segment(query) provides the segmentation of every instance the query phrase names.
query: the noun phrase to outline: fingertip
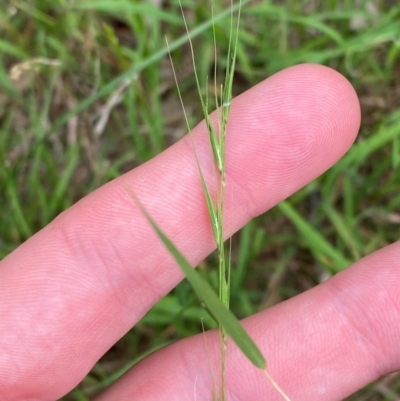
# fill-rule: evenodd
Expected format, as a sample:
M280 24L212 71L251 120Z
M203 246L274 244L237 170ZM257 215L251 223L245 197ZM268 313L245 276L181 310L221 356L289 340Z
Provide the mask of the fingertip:
M360 126L361 118L361 111L358 96L354 88L347 78L337 71L329 67L317 64L300 64L288 68L278 73L274 77L278 80L277 85L282 88L285 87L291 91L298 102L298 107L301 107L302 98L312 102L308 110L315 113L315 117L324 118L332 124L332 129L344 128L340 133L345 141L344 146L350 146L356 138ZM286 81L286 85L282 85L282 81ZM334 126L339 122L343 124ZM315 106L314 110L311 106ZM307 110L303 108L303 112Z
M260 214L292 194L327 170L344 155L356 138L360 124L360 106L355 90L346 78L331 68L313 64L303 64L288 68L272 76L237 98L232 111L230 137L228 134L228 167L238 186L246 191L248 195L244 202L248 203L251 198L253 205L250 217ZM265 195L265 190L269 188L270 196Z
M304 64L292 67L295 71L296 67L305 74L310 76L315 75L315 79L320 81L320 86L321 92L326 94L328 100L330 96L335 100L332 104L339 106L337 111L339 115L345 115L346 132L351 142L352 143L357 136L361 121L361 110L358 96L354 87L346 77L337 71L329 67L316 64Z

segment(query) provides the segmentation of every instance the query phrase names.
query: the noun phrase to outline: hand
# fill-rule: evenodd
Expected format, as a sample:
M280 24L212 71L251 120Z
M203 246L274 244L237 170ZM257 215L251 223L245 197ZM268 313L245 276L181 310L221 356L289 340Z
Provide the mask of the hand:
M146 313L152 305L173 288L182 278L182 274L136 207L126 188L132 189L158 223L194 265L198 264L214 247L198 173L190 141L186 137L149 162L100 188L66 211L0 263L0 401L53 401L69 391L84 377L98 359ZM400 244L396 243L363 259L326 282L307 292L245 320L244 324L263 351L269 363L269 372L293 400L340 400L371 381L400 367ZM264 212L302 187L326 170L344 154L356 137L360 121L358 100L350 84L336 72L318 65L301 65L282 71L237 98L233 103L227 141L227 199L228 231L232 234L253 217ZM202 334L181 341L158 352L138 364L116 384L99 397L98 401L146 400L211 400L211 378ZM281 400L262 373L254 368L233 346L228 354L227 391L229 400ZM211 177L211 157L205 125L201 123L194 131L196 148L206 176ZM209 348L218 348L218 333L208 332L206 340ZM218 369L218 352L212 352L210 363Z

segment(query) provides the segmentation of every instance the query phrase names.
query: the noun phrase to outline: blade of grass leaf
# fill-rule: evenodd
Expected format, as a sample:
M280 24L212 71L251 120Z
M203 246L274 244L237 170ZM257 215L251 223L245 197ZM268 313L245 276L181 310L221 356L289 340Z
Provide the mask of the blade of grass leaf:
M244 354L257 368L266 369L266 360L257 346L235 316L225 307L212 288L190 264L173 243L150 216L132 192L130 192L131 196L142 212L158 236L180 267L196 293L209 309L217 320L225 329L227 333Z
M11 204L15 223L23 237L26 239L33 235L32 230L26 217L24 212L24 208L21 201L21 197L19 195L18 190L12 176L10 174L8 169L6 167L0 172L5 183L5 192L7 196L7 201Z
M28 55L22 50L16 46L9 42L4 40L0 39L0 52L11 55L23 60L28 58Z
M294 223L298 230L302 233L310 248L311 249L316 251L316 253L321 253L329 257L335 263L329 268L334 272L341 271L352 263L344 257L323 238L316 229L315 229L299 215L291 205L287 201L283 201L278 206L281 211Z
M362 254L363 244L356 240L358 238L354 238L352 231L344 220L341 214L336 211L330 204L327 203L323 205L323 209L338 233L339 237L341 238L345 245L350 250L354 260L355 261L361 258Z
M158 7L151 3L147 4L133 3L127 0L115 0L95 1L92 0L75 4L71 8L81 10L91 10L112 13L122 13L131 15L139 15L146 16L150 15L155 18L174 24L180 23L180 19L172 14L173 13L163 11L160 6Z

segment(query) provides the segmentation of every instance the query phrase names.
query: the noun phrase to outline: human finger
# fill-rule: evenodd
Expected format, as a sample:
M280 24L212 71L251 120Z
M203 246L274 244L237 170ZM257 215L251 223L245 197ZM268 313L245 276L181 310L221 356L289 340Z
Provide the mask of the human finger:
M1 262L0 275L0 320L7 329L0 337L0 396L14 401L32 399L51 400L59 397L79 382L101 356L145 314L147 310L182 279L182 274L163 247L130 197L129 190L133 190L152 216L193 264L199 263L215 247L191 143L187 136L149 162L102 187L73 206ZM357 98L350 84L335 71L318 65L300 65L280 72L237 98L232 104L227 141L226 231L229 236L252 218L268 209L297 190L324 171L343 155L355 138L360 123L360 113ZM213 183L213 162L205 124L200 124L193 132L195 147L207 181Z
M400 241L364 258L331 279L304 293L242 321L267 358L269 372L292 401L341 401L359 389L382 376L400 369L400 286ZM177 401L196 400L212 400L213 379L218 382L220 369L218 332L213 331L180 341L154 354L140 363L94 401L133 400L154 401L172 399ZM270 384L263 373L250 364L239 350L231 343L227 351L226 374L226 400L257 400L282 401L282 397Z

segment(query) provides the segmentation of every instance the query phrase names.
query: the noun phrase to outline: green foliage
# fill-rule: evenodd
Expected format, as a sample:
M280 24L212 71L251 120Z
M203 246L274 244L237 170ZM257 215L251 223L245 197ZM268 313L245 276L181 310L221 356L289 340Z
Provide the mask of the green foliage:
M10 0L0 11L0 156L2 161L0 165L0 258L4 257L28 237L53 219L56 215L96 187L149 159L184 134L185 127L170 70L164 36L178 39L170 40L179 82L191 125L200 120L202 111L191 108L193 98L197 105L197 91L192 69L187 67L187 38L177 2L158 8L146 1L94 1L40 0L34 1ZM301 62L319 62L336 69L351 81L360 96L363 114L363 126L355 145L338 164L287 201L298 222L280 207L255 220L232 241L231 307L238 316L246 316L305 290L351 261L374 251L398 239L400 200L400 151L399 54L400 8L395 2L342 0L316 1L296 0L272 1L250 1L243 9L237 52L237 66L233 86L234 94L240 93L280 69ZM211 320L183 282L116 346L124 349L117 373L127 369L135 358L164 343L201 331L200 317ZM212 22L208 2L184 1L192 39L201 43L199 62L200 77L214 70ZM106 362L114 359L110 353L66 400L84 400L120 376L105 370ZM376 386L372 384L348 400L391 400L399 398L400 383L390 378ZM229 10L218 8L215 13L218 60L224 67L229 26ZM211 268L216 263L214 255L200 266L200 272L218 282ZM107 104L111 105L108 118L98 134L93 133ZM318 233L320 246L310 241L301 221ZM113 106L110 100L127 80L128 85L121 89L121 101ZM122 7L139 7L137 12L128 13ZM217 70L217 79L223 83L223 76ZM163 302L174 307L170 311ZM111 11L109 4L118 4Z
M227 334L233 339L235 343L255 366L261 369L266 369L266 362L261 352L239 322L222 301L216 294L208 282L202 278L200 274L195 270L167 236L156 223L141 206L141 208L147 219L165 246L173 257L184 273L187 279L198 296L199 296L215 318L224 328Z

